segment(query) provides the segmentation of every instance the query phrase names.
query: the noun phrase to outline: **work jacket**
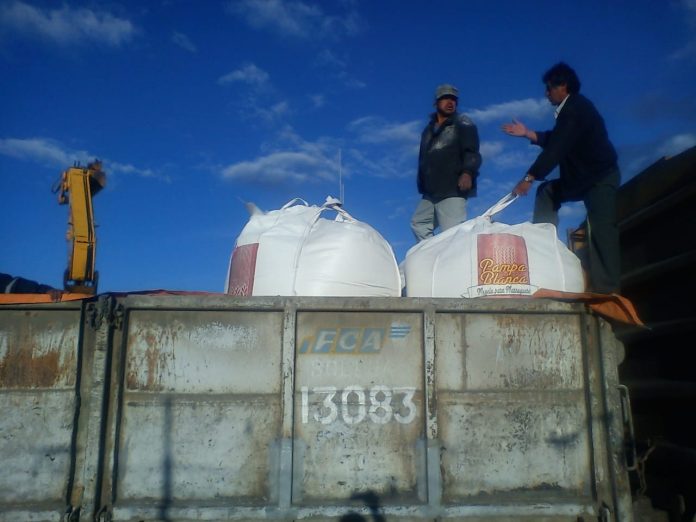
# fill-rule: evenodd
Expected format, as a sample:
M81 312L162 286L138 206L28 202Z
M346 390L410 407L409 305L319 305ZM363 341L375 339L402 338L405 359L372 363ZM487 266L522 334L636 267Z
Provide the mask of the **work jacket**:
M463 197L467 198L476 195L477 179L481 162L481 156L479 152L479 140L477 128L467 116L455 113L440 125L436 127L436 114L432 115L429 123L422 133L420 146L417 182L418 190L421 194L437 201L450 197ZM472 176L472 188L467 191L460 191L458 187L458 177L465 172Z

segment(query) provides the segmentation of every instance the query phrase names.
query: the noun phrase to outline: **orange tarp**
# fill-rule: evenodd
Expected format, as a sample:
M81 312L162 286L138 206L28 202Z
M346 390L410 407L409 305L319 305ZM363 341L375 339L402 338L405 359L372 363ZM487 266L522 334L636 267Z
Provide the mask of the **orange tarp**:
M606 318L633 325L640 326L644 326L633 305L630 300L617 294L574 293L540 289L532 296L535 298L548 298L566 301L579 302L584 302L594 312Z
M644 326L630 300L617 294L610 295L587 293L571 293L541 289L534 294L532 298L545 298L573 302L583 302L594 312L608 319L639 326ZM57 291L52 293L36 294L0 294L0 304L30 304L64 302L95 297L88 294L66 293ZM216 293L183 291L151 290L138 292L114 293L118 295L139 294L162 295L221 295Z
M79 300L94 297L89 294L75 293L71 293L56 291L52 293L42 293L38 294L24 293L18 293L0 294L0 304L29 304L52 303Z

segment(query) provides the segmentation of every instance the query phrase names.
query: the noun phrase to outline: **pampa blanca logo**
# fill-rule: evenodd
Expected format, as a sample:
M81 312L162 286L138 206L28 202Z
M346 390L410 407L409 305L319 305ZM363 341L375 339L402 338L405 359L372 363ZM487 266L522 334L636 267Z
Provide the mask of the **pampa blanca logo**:
M500 233L496 234L478 234L477 239L478 267L478 285L468 289L468 297L474 297L504 295L531 295L538 288L530 284L530 274L526 244L523 237L513 234Z

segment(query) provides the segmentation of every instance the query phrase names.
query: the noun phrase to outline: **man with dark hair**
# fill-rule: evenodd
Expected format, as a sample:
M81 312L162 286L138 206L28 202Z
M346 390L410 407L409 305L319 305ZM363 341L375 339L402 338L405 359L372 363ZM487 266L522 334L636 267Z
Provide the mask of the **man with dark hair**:
M476 196L476 181L481 161L477 128L468 117L457 112L458 96L457 88L447 83L436 88L434 105L436 110L421 135L417 180L418 190L422 198L411 219L411 227L418 242L433 235L434 229L438 227L443 231L465 221L467 197Z
M534 181L542 181L558 164L560 172L560 178L543 182L537 189L534 209L533 222L558 225L558 210L563 203L570 201L583 201L587 212L589 291L608 294L620 292L620 280L619 236L616 220L616 196L620 178L615 149L609 140L603 119L590 100L579 93L581 84L574 70L563 62L555 65L543 75L542 80L546 88L546 96L555 108L556 125L549 131L531 131L521 122L515 120L501 127L508 135L526 138L543 149L522 180L514 187L513 192L518 195L527 195Z

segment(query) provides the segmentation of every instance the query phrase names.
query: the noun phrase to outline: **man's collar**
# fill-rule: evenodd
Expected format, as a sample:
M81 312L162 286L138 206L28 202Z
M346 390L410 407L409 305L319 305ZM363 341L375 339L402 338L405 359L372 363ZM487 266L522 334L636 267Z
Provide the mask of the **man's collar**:
M458 116L458 112L454 112L454 113L446 118L440 125L440 126L448 124L454 122ZM431 114L431 121L436 125L438 125L437 120L437 116L438 114L439 113L435 112Z
M564 99L556 108L554 114L554 118L557 119L566 102L570 96L570 94L568 94Z

